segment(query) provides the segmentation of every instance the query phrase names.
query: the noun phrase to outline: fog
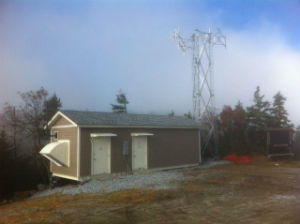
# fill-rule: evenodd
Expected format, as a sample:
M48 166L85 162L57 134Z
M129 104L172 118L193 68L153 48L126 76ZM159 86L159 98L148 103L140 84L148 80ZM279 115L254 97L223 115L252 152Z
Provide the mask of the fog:
M209 7L204 3L166 2L161 4L157 1L127 4L116 1L112 3L104 2L88 2L58 3L18 4L4 1L0 7L0 105L9 102L13 104L20 103L17 92L37 89L43 85L51 94L55 92L61 99L65 109L84 109L102 111L111 111L110 104L115 102L115 94L121 89L126 93L130 102L128 107L129 112L166 114L173 110L179 115L192 110L192 78L190 54L183 55L170 35L175 28L180 28L182 36L189 37L196 28L207 31L210 26L214 32L219 26L227 38L227 49L218 46L214 46L214 71L216 106L220 111L224 105L234 105L239 100L246 106L250 106L256 86L259 85L268 100L279 90L287 99L286 104L291 120L296 124L300 124L300 101L299 46L291 40L291 33L286 33L282 25L268 17L260 18L251 23L246 23L241 26L233 26L232 21L224 20L224 12L219 8Z

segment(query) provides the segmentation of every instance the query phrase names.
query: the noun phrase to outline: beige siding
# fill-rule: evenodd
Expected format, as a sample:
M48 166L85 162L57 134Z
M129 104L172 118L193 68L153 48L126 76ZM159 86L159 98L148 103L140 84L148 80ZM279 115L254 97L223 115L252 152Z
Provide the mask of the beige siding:
M199 129L152 129L144 128L142 129L130 128L81 128L81 161L80 172L82 176L89 176L91 173L91 152L90 133L103 133L107 132L117 134L117 136L111 138L111 172L126 172L126 163L122 153L123 142L126 140L129 141L129 166L131 166L131 142L132 140L131 133L140 132L147 132L155 134L148 137L148 168L159 168L192 164L195 164L199 162Z
M195 164L199 162L199 134L198 130L186 129L177 129L167 130L161 129L156 131L156 136L148 137L148 168L160 168L164 167L177 166L191 164Z
M53 163L51 163L51 172L62 175L72 176L73 177L77 177L77 135L78 129L79 128L76 127L72 128L53 128L51 129L52 133L57 131L58 133L58 139L61 140L70 140L70 167L61 167L57 166Z
M57 119L53 124L52 126L67 125L72 125L68 120L61 116L60 115L58 119L57 117Z

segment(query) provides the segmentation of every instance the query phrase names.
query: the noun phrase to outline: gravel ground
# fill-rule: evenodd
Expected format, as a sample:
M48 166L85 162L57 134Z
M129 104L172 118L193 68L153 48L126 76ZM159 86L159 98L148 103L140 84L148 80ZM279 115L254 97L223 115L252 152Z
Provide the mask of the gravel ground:
M166 189L176 187L176 181L180 181L184 178L182 172L182 171L191 168L185 168L183 169L179 169L163 171L156 171L144 173L143 174L125 175L118 174L111 175L105 179L92 179L86 183L79 185L68 185L52 189L48 189L41 192L36 193L33 197L39 197L58 193L65 194L95 193L100 192L104 193L117 191L125 189L152 188L150 189ZM201 165L200 168L209 168L213 166L226 164L231 163L226 161L207 161Z
M208 161L204 161L201 165L200 168L208 168L213 167L219 165L231 164L233 162L222 160L217 161L213 160L206 160Z
M294 195L285 195L277 194L279 195L272 196L272 200L282 201L285 200L297 200L297 197Z
M142 174L126 175L112 175L110 179L104 180L92 179L86 183L79 185L69 185L46 190L38 193L33 196L35 197L39 197L58 193L67 194L91 193L102 192L112 192L121 190L126 189L149 188L156 189L167 189L177 184L170 184L175 180L179 180L183 178L182 173L177 170L173 170L171 171L167 171L153 172Z

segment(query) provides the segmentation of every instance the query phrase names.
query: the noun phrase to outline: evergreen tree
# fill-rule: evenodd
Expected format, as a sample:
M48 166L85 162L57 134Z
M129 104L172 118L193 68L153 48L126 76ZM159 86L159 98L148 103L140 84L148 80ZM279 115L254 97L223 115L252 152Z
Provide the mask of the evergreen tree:
M265 130L267 127L270 121L270 104L269 102L264 100L264 95L260 95L260 88L258 85L254 94L254 98L253 99L254 105L247 107L247 117L248 125L255 128L257 130Z
M193 119L193 117L190 111L189 112L184 114L184 118L185 117L189 119Z
M286 99L279 91L273 98L273 102L271 110L271 125L274 127L286 127L291 126L290 122L288 118L288 114L285 108L284 109L284 104L286 100Z
M175 116L175 112L172 110L168 115L168 116L173 117Z
M116 99L118 104L111 104L113 112L120 113L127 113L127 104L129 104L129 101L128 101L125 93L124 93L120 90L119 94L116 95Z
M247 108L247 113L246 117L248 125L248 133L249 139L252 144L252 147L255 147L257 151L263 152L265 151L266 137L265 131L270 124L271 119L270 112L270 104L268 101L264 100L264 95L260 95L260 88L261 87L257 86L253 99L254 105L251 106Z
M58 98L56 94L52 94L54 95L48 99L44 102L43 109L44 116L45 122L48 122L52 117L62 106L60 98Z

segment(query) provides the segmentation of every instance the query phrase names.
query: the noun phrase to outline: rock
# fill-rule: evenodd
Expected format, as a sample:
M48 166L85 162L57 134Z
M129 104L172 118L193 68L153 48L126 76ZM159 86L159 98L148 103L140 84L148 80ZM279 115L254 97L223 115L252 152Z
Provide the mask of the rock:
M19 191L14 193L14 195L13 199L16 200L20 200L25 199L33 195L36 191L34 190L29 190L27 191Z
M38 191L41 191L47 189L47 186L43 184L38 184L37 187Z

